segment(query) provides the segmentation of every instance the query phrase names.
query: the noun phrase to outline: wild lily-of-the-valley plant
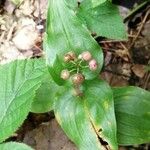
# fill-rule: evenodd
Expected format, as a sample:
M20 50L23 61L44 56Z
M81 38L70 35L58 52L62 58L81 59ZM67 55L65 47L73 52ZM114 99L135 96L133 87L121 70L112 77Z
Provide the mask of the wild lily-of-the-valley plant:
M58 122L67 135L76 145L81 150L117 150L119 145L128 145L146 143L150 141L150 93L138 87L130 87L112 88L104 81L99 78L99 74L103 64L103 54L101 49L97 43L91 35L91 33L96 33L97 36L101 36L113 39L126 39L126 35L122 21L117 8L110 1L102 0L82 0L80 3L75 0L49 0L49 4L47 18L47 27L44 42L44 49L46 53L46 59L42 58L38 59L22 60L18 60L0 67L0 144L0 150L19 149L29 150L32 149L23 144L15 143L4 143L5 140L12 135L23 122L27 116L29 112L44 113L53 109Z

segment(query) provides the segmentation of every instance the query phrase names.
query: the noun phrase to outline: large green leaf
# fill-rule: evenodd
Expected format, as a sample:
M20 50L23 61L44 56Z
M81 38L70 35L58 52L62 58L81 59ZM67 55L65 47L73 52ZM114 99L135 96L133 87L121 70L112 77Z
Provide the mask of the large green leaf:
M64 0L68 3L69 7L70 5L72 9L76 10L78 6L78 3L82 3L83 1L87 1L85 0ZM103 3L107 1L108 0L89 0L88 2L88 6L89 5L93 7L96 7Z
M54 110L56 118L63 129L68 136L77 146L80 150L104 150L109 149L115 150L117 149L116 136L116 125L114 113L114 108L111 89L108 86L108 85L101 81L97 80L92 80L90 81L86 81L82 87L81 88L83 91L83 96L80 97L78 96L73 95L73 88L69 86L61 89L57 95L57 99L55 102L55 106Z
M58 89L58 85L53 81L48 71L47 71L40 87L36 92L36 95L32 104L32 106L31 111L35 113L43 113L53 110L53 105L55 97L55 95Z
M78 7L78 2L80 1L76 0L64 0L66 1L68 6L75 11L76 11Z
M34 59L30 60L20 60L12 62L3 66L0 66L0 86L1 84L0 91L0 142L1 142L11 135L22 123L30 110L33 99L35 95L35 92L39 87L43 78L43 74L44 74L46 69L47 69L43 60L44 59Z
M33 150L33 149L26 145L22 143L11 142L7 142L9 143L0 144L0 150Z
M84 0L81 4L78 10L77 14L88 28L92 33L96 33L98 35L96 36L101 36L113 39L116 39L123 40L127 38L125 29L125 25L123 24L123 20L120 15L117 6L113 5L110 1L106 1L105 3L101 4L96 7L93 8L92 5L91 0Z
M115 107L117 123L118 139L118 143L121 145L129 145L146 143L150 142L150 92L149 92L137 87L123 87L121 88L115 88L113 89L115 102Z
M93 81L87 81L84 86L88 88L85 89L85 102L87 106L89 112L90 118L92 121L96 131L98 133L99 137L101 137L103 141L107 142L106 146L107 144L108 149L115 150L117 149L116 128L116 124L114 108L113 94L111 89L107 83L103 81L95 80L91 80Z
M63 80L60 77L61 70L65 68L65 64L63 60L65 54L70 51L74 51L78 56L81 52L89 50L91 52L94 58L97 60L98 64L98 68L96 71L92 72L87 68L84 69L84 73L86 80L95 78L98 74L103 64L103 55L101 50L99 46L96 42L91 36L86 27L82 24L78 18L75 13L66 2L65 0L50 0L49 3L47 19L47 33L45 36L44 44L44 48L46 52L47 59L47 63L49 66L51 75L58 84L63 84Z
M92 4L93 7L97 7L98 6L108 0L91 0Z

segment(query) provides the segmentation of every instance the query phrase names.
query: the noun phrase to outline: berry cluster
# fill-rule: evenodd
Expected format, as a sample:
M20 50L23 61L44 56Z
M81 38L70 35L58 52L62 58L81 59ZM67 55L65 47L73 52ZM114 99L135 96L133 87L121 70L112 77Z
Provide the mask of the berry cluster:
M83 68L88 68L92 71L96 71L98 67L97 62L94 58L93 60L91 53L89 51L85 51L83 52L77 57L75 53L71 51L66 54L65 54L64 58L64 62L67 63L71 63L73 65L73 69L70 70L66 69L62 70L61 74L61 78L65 80L69 79L70 77L71 76L71 80L72 80L73 84L78 85L82 84L85 79L84 75L81 72ZM88 65L83 65L82 64L84 61L84 64L87 64L88 62ZM72 72L74 72L75 70L75 72L72 76L71 75Z

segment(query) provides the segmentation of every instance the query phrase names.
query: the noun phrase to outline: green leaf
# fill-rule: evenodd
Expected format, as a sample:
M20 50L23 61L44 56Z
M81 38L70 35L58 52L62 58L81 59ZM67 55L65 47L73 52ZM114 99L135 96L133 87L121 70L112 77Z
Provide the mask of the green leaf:
M136 144L149 143L150 139L150 92L149 92L137 87L124 87L120 88L115 88L113 89L115 102L115 109L117 122L118 138L118 143L121 145L131 145Z
M66 1L68 6L75 11L76 11L78 7L78 2L80 1L76 0L64 0Z
M67 135L77 146L80 150L91 150L91 149L95 150L99 150L101 147L101 146L98 139L93 127L91 123L87 113L85 109L84 102L84 100L83 100L78 97L71 95L72 90L71 88L67 88L63 90L61 95L60 95L58 100L55 103L55 115L58 122L61 126Z
M28 114L29 110L30 112L32 102L35 95L35 92L39 87L43 78L43 74L44 74L46 69L47 69L43 60L44 59L34 59L30 60L20 60L12 62L3 66L0 66L0 86L1 84L0 91L0 142L4 141L7 138L15 132L15 131L23 122Z
M80 97L73 94L74 89L73 88L69 86L61 89L58 94L57 99L55 102L55 106L54 110L56 118L63 129L68 136L77 146L80 150L98 150L111 149L116 150L117 148L116 137L116 125L114 113L114 108L111 89L104 82L97 80L92 80L90 81L86 81L82 87L80 87L83 91L83 96Z
M101 4L94 8L93 8L91 3L90 0L84 0L81 4L77 13L77 14L81 19L87 27L92 33L96 33L98 37L99 36L106 37L112 39L122 40L126 40L127 39L127 35L125 29L125 25L123 24L123 20L120 15L117 6L113 5L110 1L106 1L105 3Z
M84 86L88 88L85 89L85 103L86 103L90 118L93 123L95 130L104 142L107 142L108 146L107 144L108 149L116 150L118 148L117 145L116 132L117 134L116 127L116 122L115 117L114 106L113 95L112 90L106 82L99 80L95 80L91 81L87 81Z
M9 143L0 144L0 150L33 150L33 149L26 145L22 143L11 142L7 142Z
M20 5L23 1L24 0L10 0L16 5Z
M92 1L92 5L93 7L97 7L98 6L108 0L90 0Z
M45 52L46 50L47 64L49 65L49 69L52 76L55 81L56 82L60 85L64 84L64 81L60 78L60 74L62 70L66 67L66 63L64 63L64 56L67 52L72 51L73 51L78 55L82 53L84 51L90 51L95 59L97 60L98 64L98 69L92 73L88 68L84 69L84 73L85 77L87 80L95 78L99 73L103 64L103 55L101 50L99 46L96 42L91 36L86 27L82 24L78 18L75 13L65 1L66 0L50 0L49 3L47 19L47 34L45 35L44 46Z
M78 2L82 3L83 1L87 1L85 0L67 0L65 1L69 4L66 5L72 6L70 7L74 9L78 7ZM93 7L95 7L107 1L108 0L89 0L88 3L89 4Z
M56 85L56 84L52 79L48 71L47 71L45 75L45 77L40 87L36 92L36 95L32 104L32 106L31 111L35 113L43 113L53 110L53 105L56 93L58 89L58 85Z

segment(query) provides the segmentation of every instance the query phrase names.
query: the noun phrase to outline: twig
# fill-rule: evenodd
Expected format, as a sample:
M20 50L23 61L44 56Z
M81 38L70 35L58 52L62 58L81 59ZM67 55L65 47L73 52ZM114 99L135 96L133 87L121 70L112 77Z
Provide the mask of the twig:
M124 40L108 40L104 41L100 41L99 43L113 43L124 42Z
M0 37L0 43L3 41L6 31L3 31Z
M104 50L107 50L111 52L115 52L117 50L115 49L110 48L100 47Z
M131 38L135 38L136 36L137 35L132 35L128 34L128 37ZM140 36L137 37L140 39L142 39L142 37Z
M128 48L121 42L119 42L122 47L124 50L128 50Z
M17 24L18 23L14 22L8 33L6 41L9 41L11 39L13 31Z
M143 88L146 89L148 84L150 80L150 73L147 69L147 73L145 75ZM148 66L150 64L150 60L149 59Z
M145 80L144 87L143 87L145 90L149 82L150 78L150 74L148 72Z
M43 50L39 47L36 45L33 46L36 48L41 52L43 52Z
M137 11L143 7L149 2L147 1L144 2L139 5L134 9L130 12L129 13L125 18L124 20L126 20L128 18Z
M141 23L140 27L137 34L133 40L129 48L130 50L132 46L133 46L139 35L140 34L145 22L146 22L146 20L150 12L150 9L149 9L146 14L142 22Z

